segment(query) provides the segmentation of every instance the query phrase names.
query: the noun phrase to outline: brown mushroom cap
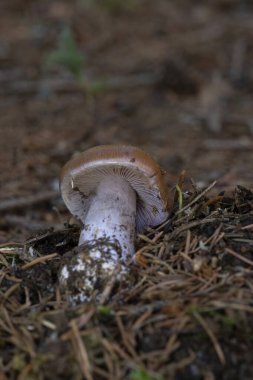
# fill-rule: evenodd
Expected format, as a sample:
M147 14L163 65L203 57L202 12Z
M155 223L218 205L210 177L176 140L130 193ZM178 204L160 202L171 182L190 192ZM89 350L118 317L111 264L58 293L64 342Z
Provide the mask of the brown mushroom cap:
M148 226L155 226L161 223L167 218L169 205L170 201L167 187L164 180L162 171L157 163L146 153L142 150L133 146L121 145L102 145L90 149L77 155L64 166L61 173L61 183L60 185L63 199L66 205L72 214L84 223L86 214L92 199L95 195L97 186L102 180L108 176L119 176L125 179L131 186L136 193L136 226L137 232L143 231Z

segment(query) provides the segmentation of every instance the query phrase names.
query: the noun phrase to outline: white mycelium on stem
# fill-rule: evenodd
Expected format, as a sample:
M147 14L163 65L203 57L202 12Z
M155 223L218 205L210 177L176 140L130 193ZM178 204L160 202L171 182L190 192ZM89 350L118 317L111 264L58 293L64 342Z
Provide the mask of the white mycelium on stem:
M135 192L125 179L118 176L108 176L101 181L96 190L85 218L79 241L79 245L83 244L83 243L100 239L104 239L115 245L120 247L119 255L124 263L127 258L134 254L135 223L136 213L136 196Z

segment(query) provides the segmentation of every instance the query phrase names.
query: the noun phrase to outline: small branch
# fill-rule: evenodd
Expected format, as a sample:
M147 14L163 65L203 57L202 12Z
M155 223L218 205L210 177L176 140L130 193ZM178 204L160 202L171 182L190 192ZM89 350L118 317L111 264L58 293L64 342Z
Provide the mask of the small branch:
M64 79L58 79L54 80L50 79L37 81L16 81L0 91L0 95L6 96L7 95L16 95L20 94L27 95L32 95L36 93L46 94L51 92L62 93L73 93L77 92L82 93L86 90L100 88L106 90L113 90L128 89L145 86L151 86L159 83L163 80L161 74L151 73L144 74L143 72L139 74L100 79L92 81L90 80L85 82L85 86L74 80Z
M59 193L55 191L49 191L51 190L31 195L24 197L17 198L5 200L2 200L0 204L0 212L3 212L15 209L25 208L33 205L49 201L58 197L59 197Z
M243 150L247 149L248 150L252 150L253 148L253 144L251 140L246 137L242 137L238 139L228 139L224 140L218 139L208 139L203 142L203 146L208 149L211 150L223 150L221 151L228 150Z

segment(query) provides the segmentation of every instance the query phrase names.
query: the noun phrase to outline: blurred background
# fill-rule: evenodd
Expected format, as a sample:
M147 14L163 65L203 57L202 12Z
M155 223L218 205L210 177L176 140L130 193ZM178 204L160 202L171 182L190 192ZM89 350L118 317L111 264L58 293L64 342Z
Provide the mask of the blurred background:
M167 180L170 187L176 184L183 169L202 188L217 179L218 191L232 191L237 184L252 188L253 177L253 3L248 0L171 1L162 0L0 0L0 185L0 243L10 240L22 240L38 230L64 222L68 214L60 200L58 189L58 180L61 167L73 154L99 144L127 143L141 147L151 154L167 172Z

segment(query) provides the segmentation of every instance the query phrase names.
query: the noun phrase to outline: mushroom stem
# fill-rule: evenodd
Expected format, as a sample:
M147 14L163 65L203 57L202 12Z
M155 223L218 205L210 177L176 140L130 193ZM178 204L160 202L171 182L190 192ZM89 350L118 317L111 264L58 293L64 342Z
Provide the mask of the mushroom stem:
M128 258L134 254L135 223L136 213L136 195L134 191L125 179L115 175L105 177L98 186L90 204L90 206L85 218L78 245L99 239L104 239L109 242L115 244L115 247L119 247L118 257L123 263ZM117 250L115 248L114 255Z

